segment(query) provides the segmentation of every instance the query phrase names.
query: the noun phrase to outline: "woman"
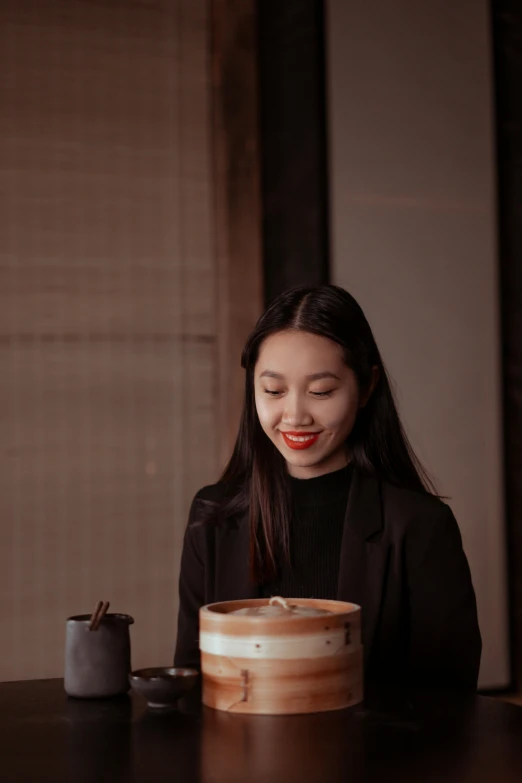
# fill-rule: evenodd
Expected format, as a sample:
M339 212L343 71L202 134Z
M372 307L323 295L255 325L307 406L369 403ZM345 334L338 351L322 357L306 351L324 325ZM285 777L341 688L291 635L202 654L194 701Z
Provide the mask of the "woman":
M192 505L182 553L176 665L199 666L198 613L200 606L212 602L273 595L338 599L361 605L366 680L426 687L476 688L481 650L474 590L457 523L449 507L440 500L411 449L398 416L386 371L369 325L358 303L343 289L328 285L289 291L277 298L258 322L243 351L242 364L246 371L245 401L235 449L220 482L198 492Z

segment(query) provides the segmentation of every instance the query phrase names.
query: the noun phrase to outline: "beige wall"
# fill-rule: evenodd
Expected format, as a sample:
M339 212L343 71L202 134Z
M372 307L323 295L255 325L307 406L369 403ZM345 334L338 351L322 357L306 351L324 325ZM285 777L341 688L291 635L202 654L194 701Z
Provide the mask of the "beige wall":
M0 680L60 676L63 664L64 619L71 614L89 611L100 597L111 601L113 610L132 613L137 621L132 630L134 665L168 665L172 658L177 608L177 574L181 540L191 496L199 486L215 478L217 467L215 268L212 241L208 74L208 12L206 0L160 0L143 3L13 0L0 5L0 174L0 432Z
M453 508L460 524L477 594L484 645L480 685L501 686L508 681L505 554L502 485L499 346L491 69L488 2L468 0L371 0L367 2L327 1L333 278L357 297L367 314L396 386L400 409L414 446Z

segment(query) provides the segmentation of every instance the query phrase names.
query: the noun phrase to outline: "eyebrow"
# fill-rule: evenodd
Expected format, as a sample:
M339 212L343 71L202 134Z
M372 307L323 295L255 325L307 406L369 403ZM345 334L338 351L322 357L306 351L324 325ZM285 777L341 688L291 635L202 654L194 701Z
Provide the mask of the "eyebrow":
M306 376L306 380L310 381L314 381L324 379L334 379L340 381L340 377L333 373L328 371L324 371ZM270 370L266 370L258 377L268 377L279 380L284 380L284 375Z

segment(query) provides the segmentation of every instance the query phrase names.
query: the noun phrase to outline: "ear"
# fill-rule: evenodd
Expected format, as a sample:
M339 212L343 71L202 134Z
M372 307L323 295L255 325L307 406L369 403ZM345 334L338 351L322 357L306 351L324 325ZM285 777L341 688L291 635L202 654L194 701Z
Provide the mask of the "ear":
M359 405L360 409L364 408L368 402L376 386L380 376L380 372L378 366L374 365L371 372L371 380L369 385L364 395L361 396L360 404Z

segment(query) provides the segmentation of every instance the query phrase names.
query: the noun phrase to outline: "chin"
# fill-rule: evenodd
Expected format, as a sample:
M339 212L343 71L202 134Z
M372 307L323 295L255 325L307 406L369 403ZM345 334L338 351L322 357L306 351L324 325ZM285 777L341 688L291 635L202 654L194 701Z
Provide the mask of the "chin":
M306 468L319 467L325 460L321 458L313 458L304 456L298 457L292 455L292 458L285 457L287 464L297 467Z

